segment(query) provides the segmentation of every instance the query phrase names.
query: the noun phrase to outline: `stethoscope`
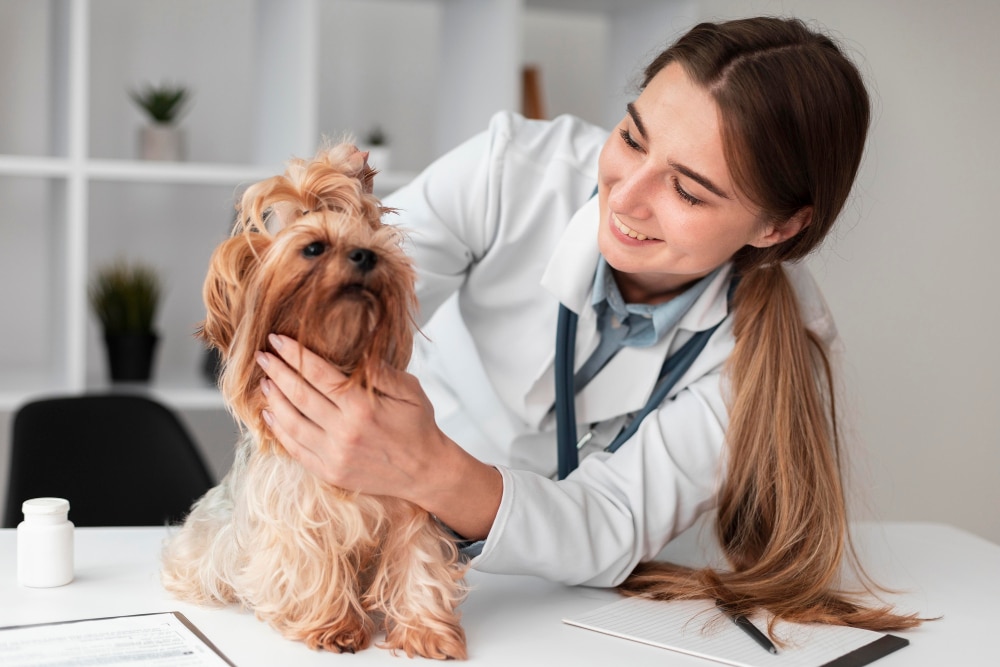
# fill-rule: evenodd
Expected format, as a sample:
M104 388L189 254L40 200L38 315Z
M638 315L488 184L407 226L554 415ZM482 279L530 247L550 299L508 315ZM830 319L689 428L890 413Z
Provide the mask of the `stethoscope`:
M579 464L579 450L587 443L589 434L578 440L574 401L575 395L574 368L575 344L578 315L560 303L557 327L555 366L556 390L555 409L557 422L558 478L564 480ZM613 453L637 431L643 419L663 402L668 393L699 355L724 319L709 329L697 332L676 352L668 356L661 367L656 385L648 400L641 410L635 413L605 450ZM737 282L734 277L729 289L730 301Z

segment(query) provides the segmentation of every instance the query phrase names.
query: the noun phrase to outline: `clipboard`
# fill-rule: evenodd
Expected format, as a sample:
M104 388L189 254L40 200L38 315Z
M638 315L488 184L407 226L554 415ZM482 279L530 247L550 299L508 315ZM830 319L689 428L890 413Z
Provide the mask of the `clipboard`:
M797 624L779 621L775 627L775 634L784 645L774 655L763 649L734 624L709 600L660 601L629 596L582 615L564 619L567 624L613 636L703 658L735 667L862 667L908 645L910 640L898 636L851 627L814 624ZM758 615L750 619L760 628L766 627L768 618Z
M126 656L130 659L128 664L141 665L146 663L161 665L172 653L183 657L186 664L208 667L236 667L199 629L181 613L175 611L97 618L81 619L25 625L0 627L0 663L8 667L17 667L38 664L48 664L53 657L63 660L76 658L85 659L96 665L101 659L119 660Z

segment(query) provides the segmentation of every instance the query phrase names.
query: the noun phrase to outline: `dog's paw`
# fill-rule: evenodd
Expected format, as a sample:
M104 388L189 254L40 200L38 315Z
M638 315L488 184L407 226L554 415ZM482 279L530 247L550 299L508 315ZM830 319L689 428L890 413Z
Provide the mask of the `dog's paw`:
M338 653L353 653L365 649L371 645L372 637L372 629L363 625L359 626L346 627L339 625L332 627L319 629L307 635L303 640L311 648L325 650Z
M467 653L465 635L461 627L457 625L438 626L432 629L428 627L417 628L400 625L394 625L388 629L383 647L394 651L399 650L405 652L408 657L412 658L416 656L441 660L451 659L462 660L467 659Z

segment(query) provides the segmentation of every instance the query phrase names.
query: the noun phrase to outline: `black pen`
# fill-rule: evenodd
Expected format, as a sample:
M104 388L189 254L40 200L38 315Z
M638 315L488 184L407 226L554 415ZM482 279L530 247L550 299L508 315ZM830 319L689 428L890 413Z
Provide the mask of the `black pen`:
M717 607L739 627L743 631L762 647L773 655L778 653L777 649L767 636L756 627L745 615L733 613L721 600L716 600Z

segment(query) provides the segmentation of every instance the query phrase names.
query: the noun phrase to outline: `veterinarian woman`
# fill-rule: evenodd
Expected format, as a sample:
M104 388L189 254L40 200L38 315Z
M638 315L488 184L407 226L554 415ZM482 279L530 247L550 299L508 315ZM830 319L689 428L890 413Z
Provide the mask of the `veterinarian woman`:
M769 609L789 619L835 621L883 629L913 625L915 619L853 601L837 588L839 568L850 553L828 361L838 338L830 314L805 268L797 263L823 240L846 202L862 156L869 120L869 100L859 73L833 42L795 21L763 18L697 26L648 65L639 93L611 133L570 117L542 123L501 112L486 131L443 157L385 203L398 209L419 273L420 319L425 322L454 291L483 365L499 419L513 433L508 462L480 462L438 428L430 402L415 376L388 371L378 388L391 397L372 400L362 391L340 391L341 374L287 338L274 337L266 358L270 407L264 416L289 453L317 475L338 487L403 497L425 508L473 545L472 567L489 572L531 574L571 584L614 586L672 596L714 597ZM711 509L731 572L645 565L666 543ZM571 442L561 463L556 463L558 421ZM582 445L580 466L560 482L554 473L571 471L578 440ZM650 401L659 384L672 382L665 399ZM558 406L559 385L576 398ZM604 452L624 428L623 442Z

